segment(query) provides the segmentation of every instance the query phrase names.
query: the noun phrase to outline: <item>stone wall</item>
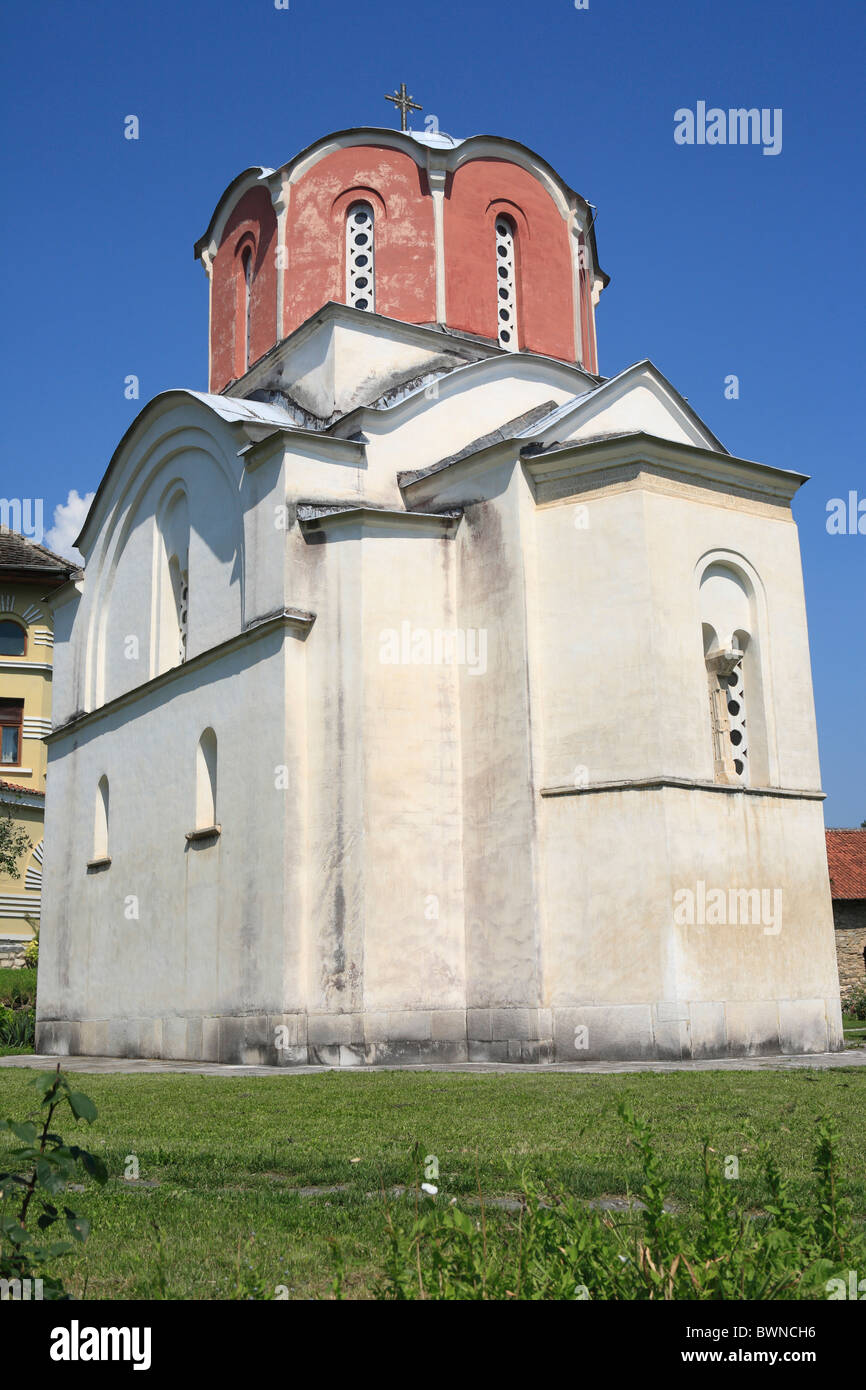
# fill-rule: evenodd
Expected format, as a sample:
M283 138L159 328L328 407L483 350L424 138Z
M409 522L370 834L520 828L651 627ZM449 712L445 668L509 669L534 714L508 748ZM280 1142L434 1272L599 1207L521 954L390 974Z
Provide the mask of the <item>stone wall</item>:
M22 968L25 964L25 951L29 943L29 938L19 937L0 937L0 968Z
M863 952L866 947L866 900L835 900L833 906L837 957L841 990L843 994L854 984L866 987L866 969Z

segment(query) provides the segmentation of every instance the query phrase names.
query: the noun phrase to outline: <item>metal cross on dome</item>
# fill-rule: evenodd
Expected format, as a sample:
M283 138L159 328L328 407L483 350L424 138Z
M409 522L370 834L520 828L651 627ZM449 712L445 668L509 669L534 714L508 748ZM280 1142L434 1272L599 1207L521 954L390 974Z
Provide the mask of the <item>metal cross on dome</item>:
M409 110L420 111L424 108L415 103L413 97L407 92L405 83L401 83L399 93L396 89L393 95L386 94L385 99L393 103L400 109L401 117L401 131L407 131L407 114Z

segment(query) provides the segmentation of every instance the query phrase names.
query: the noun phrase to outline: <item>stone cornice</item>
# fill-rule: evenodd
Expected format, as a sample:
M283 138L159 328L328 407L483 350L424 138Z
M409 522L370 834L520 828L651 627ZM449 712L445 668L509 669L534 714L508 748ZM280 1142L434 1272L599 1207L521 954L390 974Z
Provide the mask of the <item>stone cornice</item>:
M236 452L243 459L245 470L249 473L273 455L277 447L288 448L296 441L324 449L336 463L343 463L355 467L366 467L365 441L338 437L300 427L287 427L277 427L263 438L252 440Z
M6 674L20 672L27 674L35 672L52 673L54 667L49 663L32 661L26 658L19 658L15 660L0 660L0 670Z
M462 517L462 510L454 508L438 513L407 511L396 509L388 509L366 505L302 504L297 506L297 517L303 531L308 532L348 525L360 525L366 529L405 530L407 525L414 530L436 534L444 531L448 535L453 535Z
M679 481L704 486L713 485L727 491L736 486L764 500L788 506L807 476L697 446L665 439L643 432L636 432L554 446L537 453L532 445L521 450L521 461L536 486L539 501L556 500L556 491L567 493L571 488L561 488L561 484L575 484L580 491L618 481L617 475L630 469L635 473L654 468Z
M461 457L442 466L434 465L428 470L412 476L412 481L401 481L398 475L398 486L407 503L423 504L434 503L438 492L444 487L451 489L459 482L468 482L473 477L486 472L505 461L515 462L519 459L520 439L507 438L482 447L475 453ZM479 500L474 492L470 496L467 492L465 504Z
M100 720L119 709L137 702L156 690L178 682L191 673L195 673L220 658L246 646L252 641L284 628L293 629L305 636L315 621L315 614L296 609L284 609L256 618L245 624L241 632L122 694L91 711L78 712L44 738L46 744L57 742Z
M584 795L638 790L639 791L669 788L715 792L736 795L745 795L821 801L827 796L823 791L811 789L793 789L777 787L755 787L725 784L661 774L653 777L604 781L582 785L563 784L539 788L539 794L544 798L577 795Z

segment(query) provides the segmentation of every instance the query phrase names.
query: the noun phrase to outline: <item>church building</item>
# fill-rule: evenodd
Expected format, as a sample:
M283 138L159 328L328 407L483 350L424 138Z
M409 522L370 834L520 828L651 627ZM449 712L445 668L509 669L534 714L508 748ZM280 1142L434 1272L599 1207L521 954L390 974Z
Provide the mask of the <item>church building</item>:
M599 372L594 319L608 277L599 264L591 206L540 156L512 139L362 128L327 135L277 169L250 167L229 183L195 249L209 280L209 389L164 391L143 408L111 458L77 543L87 567L51 595L56 648L37 1029L39 1052L265 1063L542 1062L820 1052L841 1047L841 1021L801 562L791 503L805 476L732 455L649 359L606 377Z

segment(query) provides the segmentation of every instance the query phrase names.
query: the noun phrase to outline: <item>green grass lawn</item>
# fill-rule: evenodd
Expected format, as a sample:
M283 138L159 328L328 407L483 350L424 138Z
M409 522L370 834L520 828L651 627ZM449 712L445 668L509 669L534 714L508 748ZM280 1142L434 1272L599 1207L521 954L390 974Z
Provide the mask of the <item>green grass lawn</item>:
M104 1156L112 1176L104 1190L91 1185L68 1200L94 1223L88 1244L56 1265L73 1295L91 1298L237 1298L288 1285L291 1297L328 1296L331 1274L329 1240L338 1241L347 1269L346 1297L368 1297L385 1252L382 1191L410 1182L414 1141L440 1162L439 1201L471 1201L479 1186L485 1197L502 1197L519 1190L521 1169L583 1199L624 1195L638 1186L641 1172L616 1111L622 1099L653 1122L670 1198L687 1216L699 1186L700 1140L706 1133L720 1156L739 1157L741 1197L759 1209L764 1195L756 1164L755 1139L766 1139L798 1196L810 1188L814 1118L826 1112L840 1125L842 1175L859 1217L866 1218L866 1070L579 1075L372 1072L225 1079L192 1075L108 1076L76 1074L75 1085L95 1100L100 1115L93 1126L77 1125L65 1109L59 1132ZM0 1114L20 1120L33 1107L29 1070L0 1068ZM140 1179L136 1184L121 1177L129 1154L138 1158ZM298 1188L338 1188L304 1196ZM0 1135L0 1165L9 1140ZM494 1209L491 1221L510 1219Z
M37 974L36 969L0 967L0 1004L11 1006L17 1006L21 1004L31 1004L35 1002Z

